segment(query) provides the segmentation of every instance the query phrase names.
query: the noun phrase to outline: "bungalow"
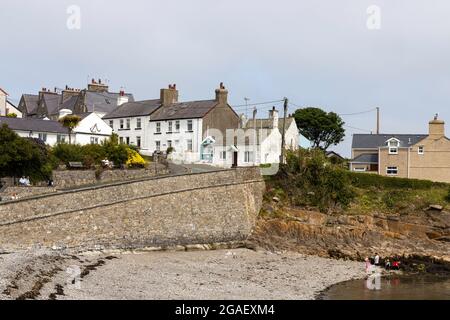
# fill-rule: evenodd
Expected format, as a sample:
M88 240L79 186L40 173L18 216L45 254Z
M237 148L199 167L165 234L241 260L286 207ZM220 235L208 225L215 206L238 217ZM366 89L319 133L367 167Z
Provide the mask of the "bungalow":
M22 114L16 107L16 106L7 99L8 93L0 87L0 116L6 116L10 114L15 114L18 118L22 118Z

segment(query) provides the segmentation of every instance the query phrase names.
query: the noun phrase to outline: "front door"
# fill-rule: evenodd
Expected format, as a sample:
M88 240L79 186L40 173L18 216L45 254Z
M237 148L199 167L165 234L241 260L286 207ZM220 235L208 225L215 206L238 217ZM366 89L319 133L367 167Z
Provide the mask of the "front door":
M233 152L233 162L232 167L234 168L238 166L238 152Z

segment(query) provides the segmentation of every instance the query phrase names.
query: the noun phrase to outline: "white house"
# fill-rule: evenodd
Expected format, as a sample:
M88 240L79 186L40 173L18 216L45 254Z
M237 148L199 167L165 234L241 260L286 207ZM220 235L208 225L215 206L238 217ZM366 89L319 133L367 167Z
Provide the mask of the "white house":
M203 140L213 131L225 132L226 128L239 128L239 117L227 103L228 92L222 84L216 91L216 99L184 102L178 102L178 91L175 84L166 89L160 89L160 99L124 103L103 118L114 130L119 136L120 141L138 146L144 155L150 155L157 151L166 152L170 147L173 151L171 155L172 160L188 163L201 162L202 158L201 152Z
M67 128L63 127L58 121L29 118L18 118L0 117L0 125L6 124L11 129L17 133L21 137L39 138L47 144L53 146L59 142L69 142L69 134ZM73 131L72 136L72 143L84 145L92 143L98 143L110 137L112 133L112 129L95 113L89 113L91 114L81 115L82 119L78 125ZM63 112L60 116L64 116Z
M0 87L0 116L6 116L9 114L16 114L18 118L22 118L22 113L17 109L15 105L14 105L7 99L8 93Z
M279 119L277 110L273 109L269 110L269 119L258 119L247 121L243 118L241 124L242 128L237 130L230 130L226 137L218 139L215 137L211 136L204 140L202 144L205 155L209 153L209 157L204 157L203 162L222 167L243 166L252 166L264 164L275 164L280 162L282 142L283 119ZM299 135L295 120L290 117L286 119L285 128L285 148L290 149L297 149L299 146Z

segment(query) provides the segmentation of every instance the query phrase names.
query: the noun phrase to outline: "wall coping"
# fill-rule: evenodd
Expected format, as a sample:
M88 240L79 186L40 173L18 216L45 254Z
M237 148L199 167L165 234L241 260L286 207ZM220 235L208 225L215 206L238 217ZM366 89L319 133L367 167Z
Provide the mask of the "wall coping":
M119 186L131 184L145 181L166 179L170 178L186 176L194 176L214 174L214 173L221 172L244 170L259 168L260 167L250 167L227 169L220 169L212 171L195 173L189 173L166 175L162 176L150 177L139 178L125 181L107 182L103 184L85 187L80 187L75 189L65 190L59 190L58 192L54 193L37 195L19 199L13 200L1 201L0 206L8 205L14 203L19 203L32 200L47 198L86 191L93 190L97 190L115 186ZM251 182L264 181L262 177L258 180L253 181Z

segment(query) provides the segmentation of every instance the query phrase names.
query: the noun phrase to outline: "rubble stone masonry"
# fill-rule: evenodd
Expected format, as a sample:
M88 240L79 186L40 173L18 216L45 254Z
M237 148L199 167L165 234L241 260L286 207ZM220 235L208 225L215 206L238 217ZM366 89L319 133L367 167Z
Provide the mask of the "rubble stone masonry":
M29 198L0 204L0 250L11 250L29 248L37 245L48 247L87 249L118 248L132 248L212 243L245 240L249 235L254 225L261 206L265 185L258 168L238 168L238 169L186 175L152 178L136 181L113 183Z

